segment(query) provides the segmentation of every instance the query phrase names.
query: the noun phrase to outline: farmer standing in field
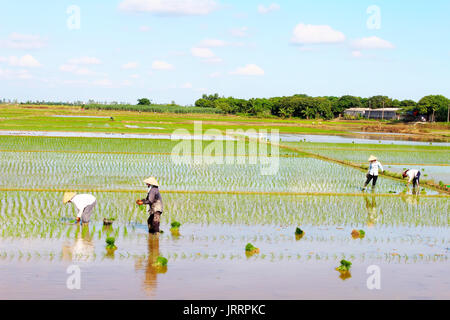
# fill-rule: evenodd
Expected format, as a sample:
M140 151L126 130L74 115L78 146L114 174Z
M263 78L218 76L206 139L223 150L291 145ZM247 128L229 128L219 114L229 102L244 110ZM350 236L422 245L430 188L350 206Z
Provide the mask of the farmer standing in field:
M91 214L93 210L96 205L96 199L93 195L87 194L78 194L74 192L65 192L63 198L63 203L66 204L69 202L73 203L78 211L77 217L76 218L78 224L81 220L82 225L89 223Z
M362 190L366 190L367 185L372 181L372 190L374 190L376 186L376 184L378 177L379 170L381 170L381 172L385 172L381 164L377 159L375 156L371 155L368 160L370 164L369 163L369 167L367 175L366 174L367 179Z
M407 184L407 187L411 182L413 185L413 189L415 189L417 184L417 187L420 187L420 179L421 173L419 170L415 169L406 169L402 174L403 178L409 177Z
M148 225L149 233L159 233L160 220L160 216L163 211L163 204L161 195L159 191L159 184L153 176L148 178L143 181L147 184L148 189L148 193L146 198L141 200L137 200L136 203L141 206L142 205L148 205L148 212L150 215L147 221Z

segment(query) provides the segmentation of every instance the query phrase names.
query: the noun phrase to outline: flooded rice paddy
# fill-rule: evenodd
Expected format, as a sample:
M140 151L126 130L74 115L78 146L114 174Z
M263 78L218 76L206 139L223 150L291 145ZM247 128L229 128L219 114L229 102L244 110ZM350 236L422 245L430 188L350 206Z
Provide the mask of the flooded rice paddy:
M450 298L449 255L449 197L427 188L426 194L414 195L404 192L404 183L380 176L376 191L359 192L366 173L346 166L321 160L287 150L280 150L279 169L276 175L261 175L259 165L233 163L191 164L177 164L172 161L171 155L174 142L161 140L132 140L49 137L0 137L0 298L67 299L280 299L423 299ZM135 204L136 199L146 197L146 188L141 181L150 174L156 176L160 184L165 207L161 223L162 234L155 236L147 234L147 212ZM83 190L96 196L98 202L89 225L83 227L71 225L75 212L71 205L62 205L62 195L65 190ZM448 162L448 149L435 149L423 146L425 164ZM66 284L68 277L67 268L74 265L81 269L81 290L69 290ZM380 267L381 289L369 290L367 268L372 265ZM411 152L381 149L376 153L387 157L390 153L403 163L411 162ZM335 269L343 258L352 262L351 277L344 278ZM349 153L352 159L364 159L378 147L373 146ZM111 254L105 248L105 239L114 236L118 249ZM156 268L153 264L158 256L165 256L169 261L166 269ZM246 243L251 243L261 251L250 256L245 253ZM170 232L170 224L173 220L181 223L179 235ZM353 229L365 231L365 237L354 239L351 234ZM103 217L116 219L111 227L103 227ZM324 145L302 144L321 153ZM296 226L305 231L302 237L295 237ZM333 157L345 157L347 153L334 151ZM333 144L335 148L346 148L346 145Z
M386 145L413 145L422 146L420 145L450 146L450 142L434 141L422 141L415 139L409 139L407 135L401 135L385 134L381 137L373 133L369 134L365 133L355 132L348 135L297 134L279 134L279 140L285 142L310 142L338 144L343 143L366 144L370 144L374 143ZM176 139L209 140L235 140L231 137L225 135L221 137L204 135L199 136L195 135L190 135L186 136L178 134L176 135L156 133L143 134L121 133L93 132L78 132L56 131L36 131L0 130L0 136L15 136L38 137L67 137L90 138L105 138L138 139L154 139L158 140L162 139L167 140ZM159 130L165 129L160 127L141 127L146 129ZM259 136L252 134L245 134L246 136L254 138ZM127 128L141 128L137 126L126 125ZM267 138L270 139L269 135Z

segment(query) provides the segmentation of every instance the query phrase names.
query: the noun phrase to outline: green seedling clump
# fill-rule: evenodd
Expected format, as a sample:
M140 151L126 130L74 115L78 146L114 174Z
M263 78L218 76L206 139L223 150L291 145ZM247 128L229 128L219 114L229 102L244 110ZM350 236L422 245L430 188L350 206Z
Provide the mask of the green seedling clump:
M350 271L350 270L352 263L343 259L343 260L340 261L341 265L340 266L335 269L342 272L346 272Z
M260 250L254 246L250 243L248 243L245 248L246 253L248 254L252 254L259 253Z
M351 233L351 234L354 240L355 239L359 239L357 238L361 239L365 237L365 231L363 230L359 230L353 229Z
M167 267L168 259L164 257L160 256L158 256L155 263L152 265L155 267Z
M179 228L181 225L182 224L176 221L174 221L171 223L171 227L170 231L171 231L173 235L179 235Z
M115 245L115 238L113 237L107 237L106 242L107 245L106 246L107 249L114 250L118 248Z
M295 239L298 240L299 240L304 236L305 232L298 227L297 227L295 231Z
M179 228L181 225L182 224L176 221L174 221L171 223L171 227L174 228Z

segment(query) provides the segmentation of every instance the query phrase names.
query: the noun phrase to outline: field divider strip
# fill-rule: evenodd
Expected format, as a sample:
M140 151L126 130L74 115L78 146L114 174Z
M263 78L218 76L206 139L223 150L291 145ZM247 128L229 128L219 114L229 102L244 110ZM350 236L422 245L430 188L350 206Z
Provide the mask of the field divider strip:
M413 150L413 147L409 150L397 149L393 148L389 149L378 149L360 148L352 147L354 148L336 147L322 147L312 148L308 146L306 146L307 149L322 150L333 150L354 151L360 151L387 152L417 152L417 150ZM434 152L432 153L438 152L442 152L446 153L450 151L446 150L426 150L420 149L419 152Z
M384 166L395 165L402 166L400 165L417 166L450 166L450 164L434 164L430 163L426 164L422 163L393 163L383 162ZM365 163L359 163L358 164L362 165Z
M105 151L84 151L78 150L80 151L74 150L61 151L53 150L0 150L0 152L23 153L58 153L91 154L119 154L142 155L178 155L177 153L163 152L127 152ZM285 154L283 155L279 155L280 157L293 158L302 158L305 156L292 154ZM253 154L235 154L232 156L245 157L254 157L261 156L257 154L251 155ZM219 157L228 156L225 152L224 154L217 154L212 157ZM193 153L189 153L189 155L196 156L200 156L203 154Z
M256 191L232 191L188 190L161 190L161 194L207 194L230 195L269 195L292 196L369 196L392 197L397 197L412 196L407 194L376 193L364 193L360 192L356 193L316 192L280 192L272 191L274 192ZM82 189L56 188L0 188L0 192L16 191L19 192L82 192L127 193L145 193L145 190L127 189L106 189L86 188ZM421 195L417 197L432 198L446 198L450 196L442 194L437 194L435 195Z

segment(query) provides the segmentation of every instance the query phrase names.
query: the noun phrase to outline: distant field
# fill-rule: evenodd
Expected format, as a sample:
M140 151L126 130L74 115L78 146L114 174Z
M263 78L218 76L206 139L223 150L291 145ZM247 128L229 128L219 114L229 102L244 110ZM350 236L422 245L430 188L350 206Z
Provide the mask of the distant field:
M194 130L193 121L202 121L202 130L217 129L224 131L228 129L277 129L282 133L296 133L341 134L347 132L339 127L329 126L324 127L321 122L309 120L285 120L277 118L257 118L238 116L211 114L187 114L142 112L99 110L81 110L81 108L54 106L6 107L0 105L0 130L20 130L53 131L94 132L126 133L165 134L171 133L177 129L185 129L191 132Z

